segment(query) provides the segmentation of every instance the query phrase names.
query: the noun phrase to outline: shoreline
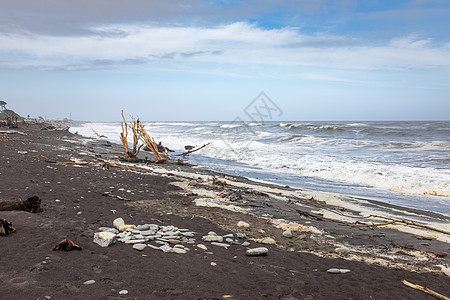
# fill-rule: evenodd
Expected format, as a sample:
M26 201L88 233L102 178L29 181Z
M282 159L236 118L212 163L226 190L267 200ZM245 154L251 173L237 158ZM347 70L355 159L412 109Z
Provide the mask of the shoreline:
M450 252L448 235L421 229L414 235L400 231L401 225L355 227L344 224L341 216L337 217L336 212L359 217L377 208L388 217L399 214L426 223L438 215L388 204L312 191L302 191L253 181L243 177L225 175L187 165L179 166L174 161L166 165L124 163L117 160L122 147L101 140L82 137L65 131L41 130L38 124L16 130L28 135L8 135L12 140L0 141L2 149L2 177L0 197L24 197L36 193L42 200L43 212L36 214L21 212L0 212L0 216L15 224L17 231L9 236L0 238L1 246L5 245L5 254L0 260L5 269L0 279L5 282L0 291L13 292L25 286L35 292L50 284L50 278L58 274L64 282L61 289L56 289L55 300L65 292L75 298L93 292L82 285L82 279L103 274L110 266L97 255L112 256L122 268L131 262L120 259L125 257L138 265L154 266L156 258L160 276L149 275L145 270L134 270L141 275L150 276L162 287L172 275L170 267L174 259L181 263L180 270L192 276L206 272L211 279L193 277L180 285L185 294L165 296L169 298L212 298L230 294L239 299L268 294L270 299L281 299L283 292L301 300L310 295L318 299L338 295L338 299L367 299L369 294L382 299L390 293L404 299L418 299L422 294L402 285L399 279L407 279L448 295L449 258L436 255ZM223 234L243 231L235 225L242 220L250 223L250 228L244 230L252 247L262 246L256 241L267 236L276 240L276 245L269 245L269 256L253 258L244 256L241 248L231 246L228 250L206 245L214 254L203 254L195 247L185 255L167 254L148 248L141 253L119 243L103 249L92 242L93 234L99 226L112 226L112 220L118 217L139 224L149 219L176 222L198 232L197 239L211 231ZM61 274L64 270L54 266L43 266L42 261L47 256L62 263L66 267L78 263L87 268L74 278ZM114 268L109 271L136 292L135 298L142 299L148 289L131 280L133 270L122 270L124 274L117 273ZM63 236L81 244L83 250L76 253L53 252L49 251ZM73 166L47 163L40 155L61 161L94 161L87 166ZM103 169L98 165L102 161L127 166L136 166L139 170ZM116 295L114 284L107 284L95 292L101 297ZM326 273L326 268L336 266L352 270L347 274L334 275ZM205 271L204 259L214 261L226 267ZM296 227L293 238L283 237L281 233L286 226ZM213 282L222 282L225 278L234 284L218 291ZM381 272L392 281L382 281L383 291L374 282ZM334 287L345 285L345 289L328 291L318 288L322 284L330 284ZM189 291L188 285L200 281L201 291ZM131 199L127 201L101 195L106 192ZM38 245L36 249L22 246L31 236L32 244ZM334 250L340 247L349 248L349 254L339 254ZM324 219L315 220L307 215L302 217L295 209ZM293 288L298 280L308 283L309 287ZM303 275L296 279L288 271L290 267ZM450 224L450 218L440 214L443 225ZM92 273L92 265L96 265L105 271ZM281 267L264 273L270 265ZM359 288L350 285L355 279L360 283ZM38 251L42 257L35 258L32 251ZM142 157L151 158L152 154L142 152ZM248 283L245 288L236 283L240 281ZM369 222L382 223L380 219L374 218ZM270 284L271 280L275 280L280 288ZM31 271L29 265L40 264ZM22 263L17 256L27 257ZM273 278L273 271L282 281ZM142 260L152 256L151 262ZM25 150L29 154L17 154ZM77 274L74 268L70 275Z

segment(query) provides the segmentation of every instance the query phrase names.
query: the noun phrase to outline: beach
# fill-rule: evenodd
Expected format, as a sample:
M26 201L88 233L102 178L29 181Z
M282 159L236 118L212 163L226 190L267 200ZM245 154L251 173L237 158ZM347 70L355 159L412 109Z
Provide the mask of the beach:
M0 141L0 199L27 198L36 195L41 199L41 211L34 213L23 211L0 211L0 217L12 223L16 231L7 236L0 236L0 299L286 299L431 299L428 295L404 285L402 279L418 284L445 295L450 296L450 239L449 230L450 218L444 214L402 207L387 203L321 191L307 190L255 181L237 175L197 168L187 163L180 166L174 158L166 164L155 164L152 154L142 151L139 155L143 162L131 163L118 160L123 154L122 146L97 138L89 138L63 130L64 126L50 127L45 123L23 125L17 129L0 128L4 132ZM123 218L127 224L156 224L188 229L194 233L195 243L185 245L190 250L183 254L167 253L148 247L138 252L129 245L118 242L107 247L101 247L93 242L94 234L102 227L113 227L113 220ZM221 235L245 233L246 238L225 248L202 240L210 231ZM54 246L64 239L69 239L82 247L81 251L53 251ZM246 256L246 249L267 246L268 254L264 256ZM351 271L333 275L326 271L333 268ZM276 244L260 244L264 238L272 238ZM292 237L282 236L287 229L291 229ZM241 221L248 223L248 228L236 226ZM57 163L62 162L89 163L84 165ZM246 247L241 245L244 240L251 244ZM93 279L94 284L84 284ZM118 294L125 289L128 294ZM112 164L105 169L105 162ZM199 248L202 243L207 249Z

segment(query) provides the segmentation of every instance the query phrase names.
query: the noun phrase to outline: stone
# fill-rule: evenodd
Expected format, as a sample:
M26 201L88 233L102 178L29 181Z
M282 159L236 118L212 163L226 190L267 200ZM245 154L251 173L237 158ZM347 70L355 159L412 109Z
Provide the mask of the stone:
M228 249L229 246L230 248L230 245L229 244L214 242L213 242L210 244L221 247Z
M175 239L171 239L167 241L171 244L178 244L181 242L179 240Z
M148 236L153 235L156 233L152 230L148 230L144 231L141 231L140 234L144 236Z
M246 255L251 256L266 255L268 253L268 249L264 247L259 247L257 248L249 249L246 251Z
M131 233L136 234L141 234L141 231L139 230L133 229L131 232Z
M346 254L350 252L350 249L346 247L338 247L340 248L336 248L335 251L337 253L342 254Z
M247 237L245 233L236 233L237 238L242 239L246 239Z
M124 295L128 294L128 291L126 290L123 290L119 291L120 296L121 295Z
M172 248L172 252L179 254L183 254L187 253L187 251L183 249L179 248L174 248L176 247Z
M232 238L226 238L225 241L229 243L233 243L234 242Z
M156 250L161 250L160 247L155 246L150 244L146 244L148 245L146 246Z
M291 230L287 230L282 233L282 234L284 237L291 238L293 237L292 231Z
M144 236L140 234L138 234L133 237L136 239L144 239Z
M131 247L136 250L141 251L146 248L146 244L138 243L136 244L135 244Z
M97 230L103 232L111 232L116 234L120 232L118 230L114 228L105 227L101 227Z
M94 234L94 237L93 242L101 246L102 247L107 247L112 244L114 244L116 240L115 236L117 236L114 233L110 232L98 232Z
M209 234L207 235L212 235L216 236L217 234L215 232L211 231L207 233Z
M241 245L245 247L246 247L250 245L250 243L246 241L245 243L244 241Z
M194 232L183 232L182 235L186 237L194 237Z
M126 233L124 232L117 234L116 237L121 238L122 238L126 237Z
M176 244L178 245L174 245L174 248L179 248L184 249L184 246L180 244Z
M238 227L243 228L249 228L250 226L250 224L243 221L239 221L237 224Z
M130 240L131 240L131 236L126 236L126 237L119 239L119 241L125 243Z
M170 246L166 245L161 245L163 246L159 247L164 253L167 253L172 252L172 248Z
M135 228L135 225L123 225L119 227L120 232L121 231L125 231L129 229L131 229L131 230Z
M344 274L350 272L350 270L348 269L339 269L342 274Z
M146 241L142 239L143 240L129 240L124 243L128 244L136 244L143 243Z
M113 223L114 227L120 230L121 225L122 226L126 224L125 223L123 219L122 218L118 218L114 220Z
M223 241L223 237L222 236L212 235L205 235L207 236L203 236L202 239L203 241L212 242L221 242Z
M207 250L207 247L205 245L201 244L197 244L197 247L204 250Z
M341 269L333 268L331 268L327 270L328 273L333 274L341 274Z
M89 280L82 283L85 285L90 285L95 283L97 281L93 280Z
M233 234L225 234L227 235L223 235L223 238L233 238Z
M276 244L276 242L273 238L267 237L266 237L262 239L261 242L263 244Z

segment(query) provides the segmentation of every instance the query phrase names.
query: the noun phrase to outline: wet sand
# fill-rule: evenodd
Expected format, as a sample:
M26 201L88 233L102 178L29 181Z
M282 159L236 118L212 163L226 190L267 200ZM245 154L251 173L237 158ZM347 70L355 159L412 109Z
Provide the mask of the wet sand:
M39 124L15 129L27 135L12 133L0 141L0 199L25 198L36 195L42 199L42 211L34 214L22 211L0 211L0 216L13 224L17 231L8 236L0 236L0 299L78 299L223 299L223 295L230 295L235 299L431 299L426 295L402 284L403 279L422 285L445 295L450 295L450 278L444 272L449 265L449 234L415 229L415 234L400 231L410 228L393 224L389 226L365 226L382 220L360 220L364 226L348 226L350 221L335 212L356 216L370 212L377 215L410 219L443 229L450 219L439 215L389 206L359 199L340 198L335 195L293 189L252 182L243 178L225 176L186 165L145 163L127 164L118 160L122 150L119 146L97 139L89 139L61 130L41 130L47 125ZM148 248L140 252L132 249L130 245L119 243L103 248L92 242L94 234L101 226L112 227L113 219L121 217L129 224L146 224L172 225L194 231L196 240L208 247L207 251L188 244L191 250L185 254L166 253ZM245 255L246 246L232 245L227 249L201 242L201 237L211 231L222 235L239 232L246 233L251 248L265 246L270 250L267 256L251 257ZM81 245L82 251L52 251L60 240L68 238ZM137 166L137 171L114 168L105 169L100 164L105 161L128 166ZM92 163L82 166L48 163L41 155L56 161L79 161ZM282 237L283 228L290 223L295 230L292 238ZM265 237L276 239L276 245L262 245L254 241ZM331 274L326 272L330 268L350 269L348 274ZM341 255L335 252L336 247L348 247L351 253ZM251 224L246 230L236 226L239 220ZM323 219L301 216L295 209ZM141 156L152 160L152 154L142 152ZM95 280L96 284L84 285L87 280ZM104 192L130 200L106 196ZM128 290L128 295L119 295L120 290Z

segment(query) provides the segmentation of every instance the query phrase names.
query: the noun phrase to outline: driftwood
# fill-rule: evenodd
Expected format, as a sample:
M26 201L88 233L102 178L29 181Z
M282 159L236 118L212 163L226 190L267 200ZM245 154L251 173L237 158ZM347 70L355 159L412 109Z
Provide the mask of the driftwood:
M450 300L450 298L438 293L427 288L422 286L411 283L405 280L401 281L406 285L413 288L423 292L438 299L445 300Z
M51 160L48 158L42 155L39 155L44 158L46 162L53 163L65 164L76 165L86 165L90 163L91 162L82 162L78 163L70 161L66 162L56 161Z
M177 155L177 156L181 156L183 157L189 154L200 150L210 144L212 143L210 142L206 144L205 144L200 147L193 149L192 149L188 151Z
M138 146L139 139L141 138L141 134L140 125L142 125L138 117L137 121L132 117L133 125L128 125L125 118L123 114L123 109L122 114L123 122L121 122L122 131L120 134L120 139L122 142L125 151L125 155L126 155L125 159L129 161L140 161L137 157L143 145ZM132 129L133 135L133 149L131 150L129 149L128 140L128 128Z
M12 228L12 224L10 223L5 219L0 219L0 235L9 235L11 233L15 232L16 230L13 226Z
M103 162L105 163L101 163L100 166L106 169L110 169L108 168L113 167L120 168L130 170L138 170L138 168L134 167L123 166L115 164L114 164L107 162Z
M107 136L103 135L99 135L93 128L92 130L97 137L102 138L107 138Z
M77 250L81 250L81 247L73 242L74 241L67 239L65 239L61 241L52 249L55 250L63 250L68 251Z
M139 122L138 127L139 125L140 138L142 141L147 147L149 149L154 153L157 158L156 164L157 163L164 163L168 160L166 159L161 157L158 150L158 146L155 142L153 138L146 132L143 125Z
M298 213L302 216L307 218L319 221L323 221L323 218L310 213L305 211L302 211L298 209L293 208L298 212L296 213Z
M0 211L4 211L23 210L35 213L39 211L41 202L41 199L37 196L33 196L25 200L23 200L19 198L18 199L14 199L0 200Z

